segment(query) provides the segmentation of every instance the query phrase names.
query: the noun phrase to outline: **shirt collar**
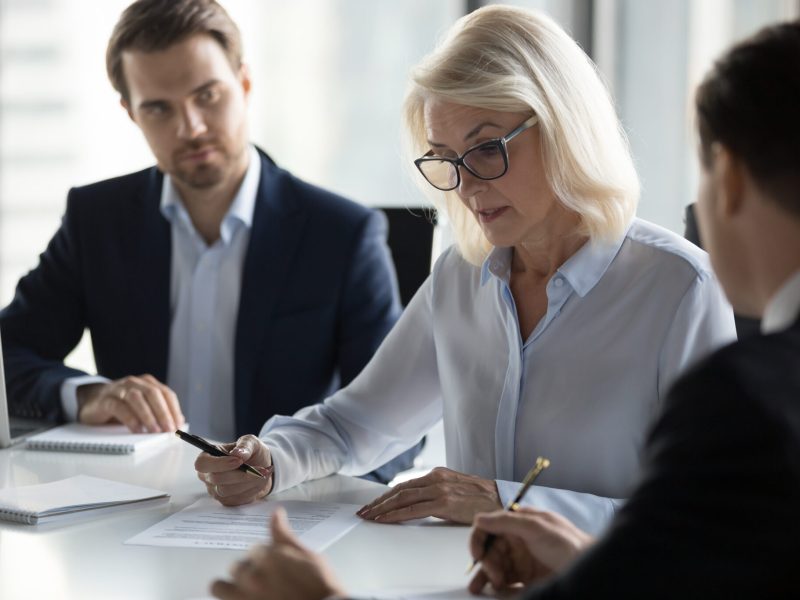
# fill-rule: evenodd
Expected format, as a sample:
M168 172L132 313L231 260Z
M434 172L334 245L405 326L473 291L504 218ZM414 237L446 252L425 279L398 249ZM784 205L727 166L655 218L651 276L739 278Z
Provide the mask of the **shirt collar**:
M609 241L589 239L583 246L557 270L569 283L578 295L583 297L590 292L603 276L618 253L627 235L627 229L624 234L615 240Z
M581 297L585 296L600 280L617 254L627 234L627 230L623 235L612 241L589 240L557 270ZM510 272L512 252L511 248L503 248L495 247L483 262L481 270L481 286L485 285L490 277L494 276L506 282L510 280Z
M250 145L248 149L249 157L249 164L242 182L221 224L220 236L224 244L229 244L237 225L241 225L249 229L252 225L257 193L260 180L261 166L260 156L254 146ZM186 210L180 195L169 174L164 174L161 194L160 209L165 218L172 223L181 222L196 236L196 231Z
M790 277L772 297L766 307L761 326L762 333L766 334L779 332L791 326L800 314L800 270Z
M493 276L505 282L510 281L510 272L512 253L511 247L494 247L490 252L482 264L480 285L484 286L492 275Z

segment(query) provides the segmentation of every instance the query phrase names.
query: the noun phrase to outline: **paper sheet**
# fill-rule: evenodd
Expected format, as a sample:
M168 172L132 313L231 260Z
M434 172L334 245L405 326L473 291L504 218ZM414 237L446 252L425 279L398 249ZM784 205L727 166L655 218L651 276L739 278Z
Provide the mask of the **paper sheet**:
M84 475L78 475L64 479L46 483L0 489L0 518L32 525L63 519L67 516L89 516L82 514L91 511L91 515L98 515L100 511L109 512L113 509L141 506L146 502L157 499L166 500L168 496L165 492L121 482Z
M383 590L370 595L377 600L475 600L475 596L470 594L465 586L456 588L451 587L443 588L427 588L423 587L404 590Z
M476 600L476 598L485 598L508 599L518 597L520 589L502 594L495 594L490 591L485 591L480 597L468 593L466 581L462 586L455 587L449 586L418 586L405 589L387 589L372 593L368 596L377 600Z
M27 449L38 450L84 452L107 454L127 454L155 447L165 443L175 442L175 437L170 433L160 433L156 434L144 433L132 433L123 425L86 425L78 423L68 423L28 438L26 445Z
M255 543L266 543L270 541L268 524L270 516L279 505L286 510L291 528L304 544L318 553L340 538L361 521L355 514L361 505L299 501L262 501L239 507L225 507L209 497L203 498L126 541L126 544L153 546L163 546L243 550Z

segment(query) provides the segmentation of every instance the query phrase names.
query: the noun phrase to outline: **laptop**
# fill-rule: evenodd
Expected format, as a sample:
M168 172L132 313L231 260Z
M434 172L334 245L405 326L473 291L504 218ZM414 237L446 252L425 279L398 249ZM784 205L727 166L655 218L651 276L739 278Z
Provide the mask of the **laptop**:
M57 424L55 422L11 417L9 414L5 383L2 350L2 342L0 339L0 448L5 448L23 441L28 437L34 434L53 427Z

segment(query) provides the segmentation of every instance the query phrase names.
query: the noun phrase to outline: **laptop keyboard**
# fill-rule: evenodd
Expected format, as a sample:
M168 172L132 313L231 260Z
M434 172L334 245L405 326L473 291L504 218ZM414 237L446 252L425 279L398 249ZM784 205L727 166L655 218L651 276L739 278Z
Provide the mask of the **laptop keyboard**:
M10 435L12 440L22 436L24 436L42 428L42 423L33 421L28 422L22 421L21 423L19 419L15 419L10 426Z

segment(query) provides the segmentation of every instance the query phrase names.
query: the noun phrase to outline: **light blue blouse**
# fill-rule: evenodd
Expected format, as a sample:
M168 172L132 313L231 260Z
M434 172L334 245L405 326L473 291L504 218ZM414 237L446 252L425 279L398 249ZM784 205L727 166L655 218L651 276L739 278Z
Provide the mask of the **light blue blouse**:
M266 423L260 435L271 448L276 466L275 491L338 471L347 474L364 474L418 441L439 419L443 419L447 467L495 480L504 503L512 496L538 455L552 460L525 501L563 514L588 532L599 533L611 519L616 505L629 494L639 474L640 454L648 428L661 410L669 385L686 368L711 351L735 339L734 319L704 252L673 233L641 220L635 220L624 236L612 243L589 242L559 268L547 285L548 310L527 340L521 339L515 304L509 288L511 248L495 248L480 269L466 262L453 247L444 253L390 334L358 378L320 405L304 408L293 417L276 416Z

